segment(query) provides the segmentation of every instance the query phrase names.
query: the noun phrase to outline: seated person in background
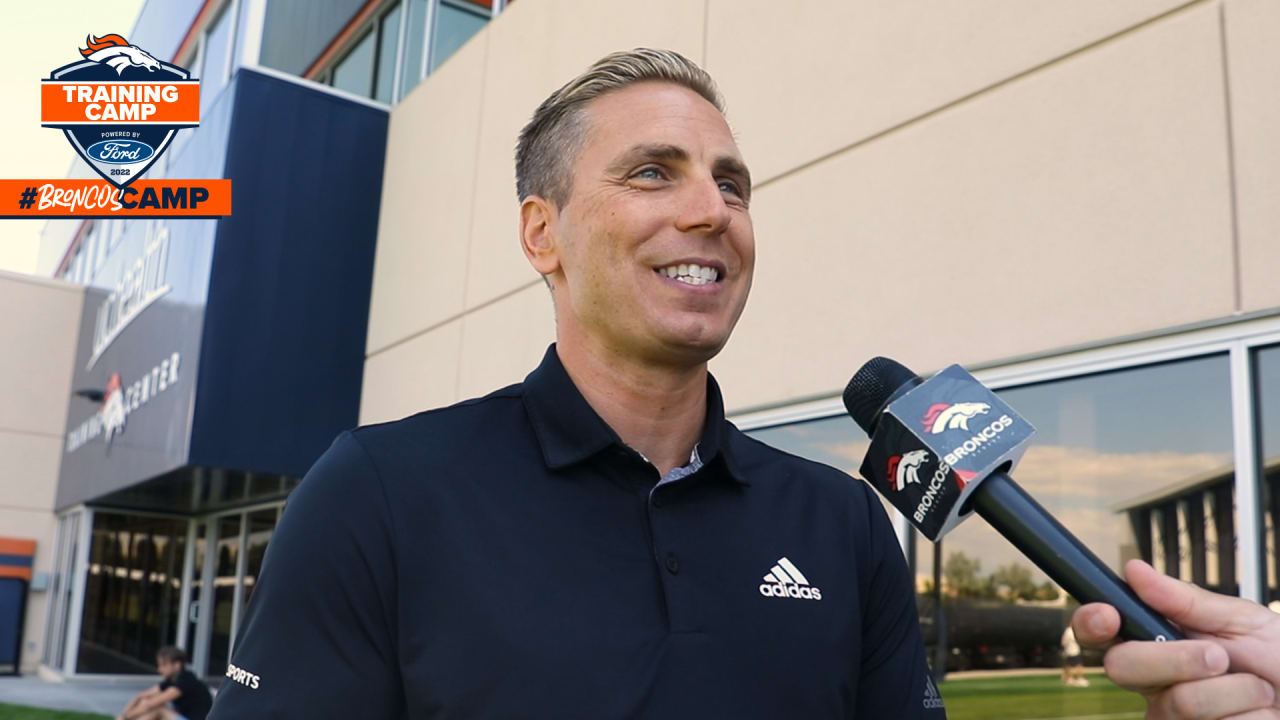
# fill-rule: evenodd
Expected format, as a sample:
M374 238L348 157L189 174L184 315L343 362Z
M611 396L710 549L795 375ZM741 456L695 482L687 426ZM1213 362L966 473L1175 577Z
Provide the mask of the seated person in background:
M1082 650L1077 641L1072 627L1068 625L1062 634L1061 641L1064 662L1062 679L1064 684L1077 687L1088 687L1089 683L1084 677L1082 655Z
M158 671L164 677L159 684L141 692L128 703L116 720L205 720L212 704L212 698L207 686L184 666L188 660L184 651L174 646L166 646L158 650L156 661Z

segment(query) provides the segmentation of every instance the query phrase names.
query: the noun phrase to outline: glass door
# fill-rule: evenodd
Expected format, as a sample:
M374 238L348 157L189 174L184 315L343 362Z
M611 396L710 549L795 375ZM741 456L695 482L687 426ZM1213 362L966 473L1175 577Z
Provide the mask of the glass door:
M241 531L242 514L219 516L209 524L216 532L213 548L213 571L207 574L213 582L209 612L209 637L205 674L211 677L220 677L224 675L229 658L233 626L233 604L242 543Z
M188 616L193 671L204 676L211 685L220 685L228 664L244 609L250 601L257 576L261 568L267 545L277 523L281 508L278 504L253 510L220 514L197 521L195 536L191 588L191 609Z

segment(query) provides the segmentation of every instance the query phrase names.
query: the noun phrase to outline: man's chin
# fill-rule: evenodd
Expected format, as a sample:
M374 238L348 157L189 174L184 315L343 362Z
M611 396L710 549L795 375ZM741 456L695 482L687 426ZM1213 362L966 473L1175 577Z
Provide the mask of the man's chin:
M699 334L674 334L663 338L661 353L675 363L688 366L706 363L717 355L727 342L728 336Z

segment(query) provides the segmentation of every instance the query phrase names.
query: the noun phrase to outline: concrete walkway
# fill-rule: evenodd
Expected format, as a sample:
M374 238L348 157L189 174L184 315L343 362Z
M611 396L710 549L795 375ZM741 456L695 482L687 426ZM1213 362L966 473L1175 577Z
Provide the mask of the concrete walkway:
M64 682L48 682L35 675L0 676L0 702L10 704L102 714L109 717L115 717L136 693L155 684L155 678L140 678L136 680L101 681L83 680Z

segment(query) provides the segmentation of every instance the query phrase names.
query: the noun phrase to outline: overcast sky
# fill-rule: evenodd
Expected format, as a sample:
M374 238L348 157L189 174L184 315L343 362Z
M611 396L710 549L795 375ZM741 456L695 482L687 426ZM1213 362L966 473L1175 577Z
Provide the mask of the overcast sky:
M145 0L44 0L37 2L6 3L4 23L0 24L0 47L5 48L5 61L0 69L0 93L5 111L0 113L0 178L38 179L66 177L72 161L81 162L60 130L41 128L39 114L39 80L48 77L51 70L77 60L86 35L122 34L127 38ZM0 269L31 274L35 271L42 220L0 220Z

